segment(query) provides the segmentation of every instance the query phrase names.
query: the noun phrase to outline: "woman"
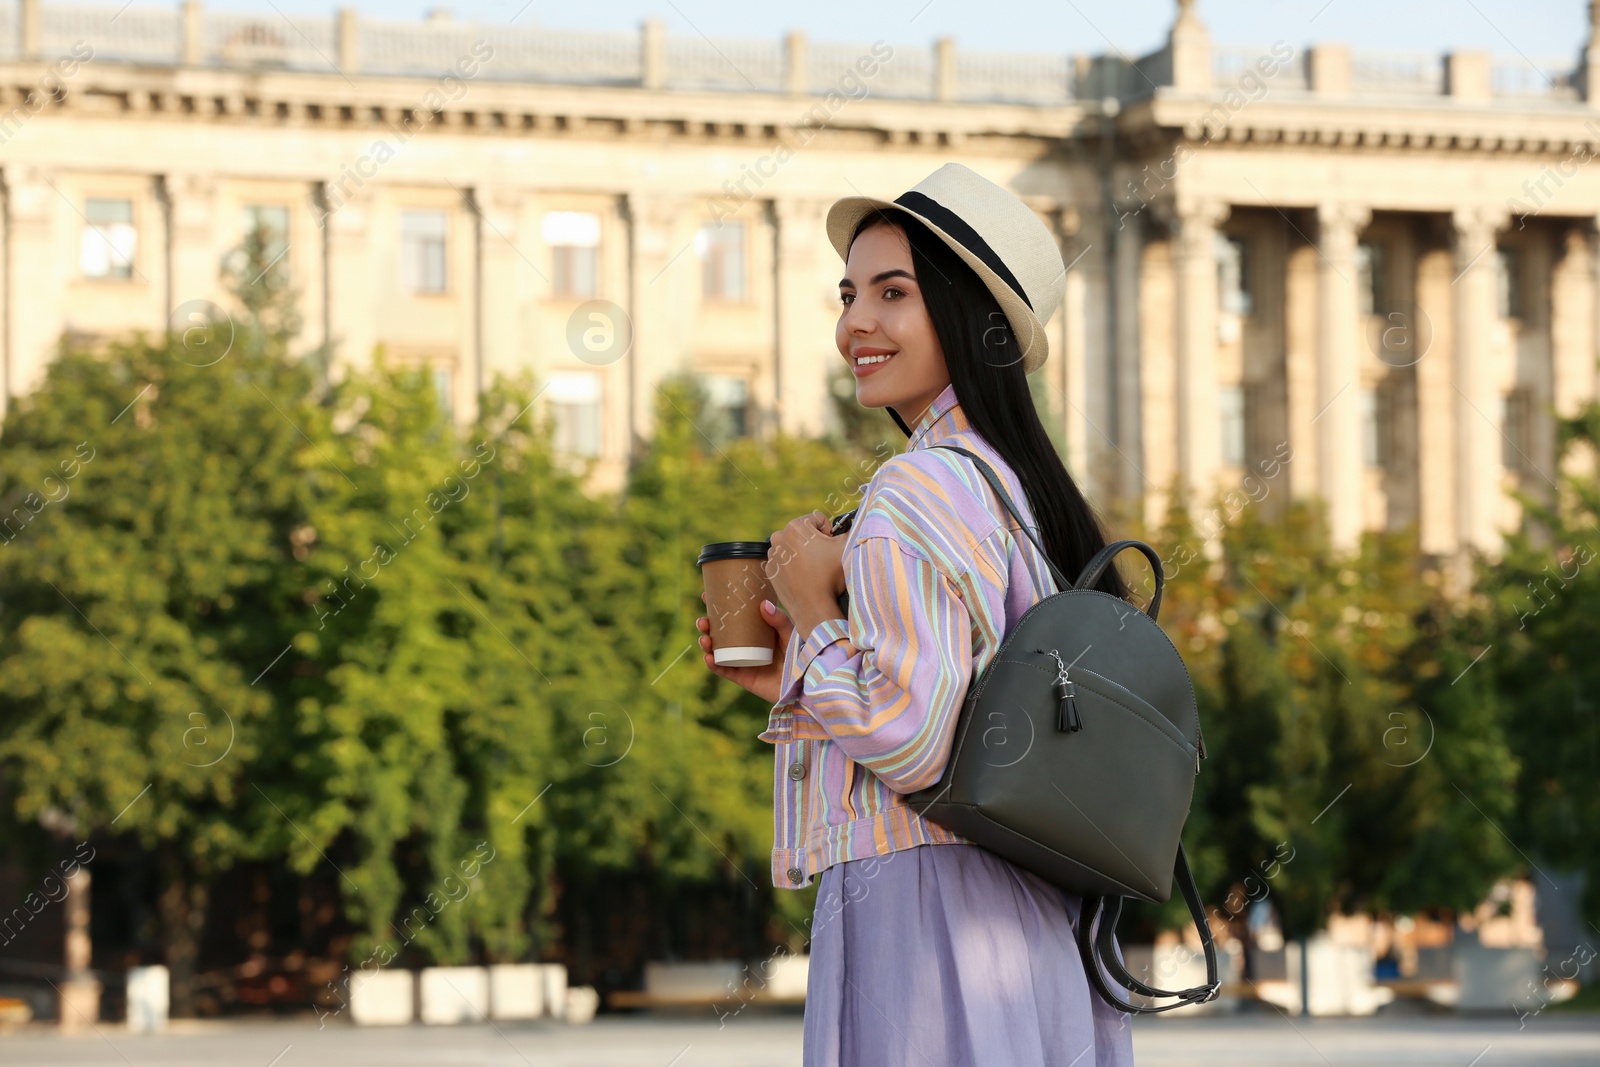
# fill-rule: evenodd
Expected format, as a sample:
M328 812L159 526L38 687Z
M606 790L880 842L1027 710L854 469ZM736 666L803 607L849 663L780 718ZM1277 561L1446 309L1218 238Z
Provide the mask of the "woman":
M713 663L706 618L697 619L709 669L774 703L763 739L775 744L775 886L797 889L821 875L811 938L803 1049L806 1067L1125 1065L1132 1062L1128 1020L1092 992L1072 934L1081 900L915 813L904 796L940 780L966 691L1026 609L1056 590L1043 557L1014 523L971 460L933 444L965 447L989 461L1063 573L1075 576L1105 540L1093 513L1067 473L1035 411L1026 378L1048 355L1044 323L1060 302L1066 271L1048 228L1014 196L959 164L948 164L892 203L857 196L836 202L828 216L829 236L846 263L835 343L854 370L859 403L887 409L908 438L907 450L874 472L848 535L830 536L827 514L815 511L774 533L768 569L783 609L761 605L788 651L767 667L728 668ZM1098 588L1125 597L1122 579L1110 569ZM835 598L849 592L848 619Z

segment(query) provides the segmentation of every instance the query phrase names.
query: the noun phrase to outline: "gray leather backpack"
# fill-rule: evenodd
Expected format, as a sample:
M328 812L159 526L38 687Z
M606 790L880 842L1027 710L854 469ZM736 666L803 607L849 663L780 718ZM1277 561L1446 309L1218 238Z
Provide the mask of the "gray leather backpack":
M936 445L972 458L1014 519L1046 559L1059 589L1026 611L965 695L946 769L939 782L907 797L918 813L1084 900L1076 935L1086 970L1101 997L1124 1012L1155 1012L1214 999L1220 986L1215 945L1180 839L1204 752L1193 686L1181 656L1156 621L1163 588L1162 562L1151 546L1135 540L1119 540L1100 549L1073 584L1067 582L1017 511L990 464L965 448ZM1174 878L1200 933L1207 969L1206 984L1181 991L1165 991L1138 981L1122 966L1113 936L1126 897L1159 904L1169 899ZM1129 548L1142 552L1155 570L1155 591L1147 611L1094 588L1117 554ZM1110 987L1110 981L1147 999L1177 998L1164 1005L1130 1003Z

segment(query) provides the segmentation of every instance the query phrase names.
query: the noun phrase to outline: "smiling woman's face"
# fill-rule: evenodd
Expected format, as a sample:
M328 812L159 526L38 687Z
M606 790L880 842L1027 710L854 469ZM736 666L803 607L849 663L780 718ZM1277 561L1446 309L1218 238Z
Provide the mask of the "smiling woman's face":
M922 290L915 277L910 247L902 230L890 224L876 224L858 234L851 247L840 286L841 314L836 327L836 345L855 374L857 401L865 407L893 407L909 427L915 427L921 416L950 382L945 356L923 300ZM885 357L884 361L861 364L862 357Z

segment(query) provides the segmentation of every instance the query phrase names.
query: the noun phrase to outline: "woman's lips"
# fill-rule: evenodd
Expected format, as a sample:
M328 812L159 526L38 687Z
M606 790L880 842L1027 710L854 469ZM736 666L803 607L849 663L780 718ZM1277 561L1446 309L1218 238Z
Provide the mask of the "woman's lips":
M895 353L868 349L863 349L853 354L851 361L853 372L858 379L871 374L885 366L891 361ZM858 361L858 357L879 357L888 355L890 359L878 359L874 362L864 364Z

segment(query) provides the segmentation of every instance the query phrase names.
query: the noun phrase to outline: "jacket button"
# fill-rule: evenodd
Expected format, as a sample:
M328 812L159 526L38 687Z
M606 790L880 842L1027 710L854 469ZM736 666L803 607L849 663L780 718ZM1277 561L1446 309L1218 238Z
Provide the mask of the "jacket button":
M803 872L798 868L790 868L787 872L788 878L792 884L799 884L803 878Z
M805 773L805 765L801 761L797 761L790 764L788 771L788 775L791 780L798 781L804 777Z

